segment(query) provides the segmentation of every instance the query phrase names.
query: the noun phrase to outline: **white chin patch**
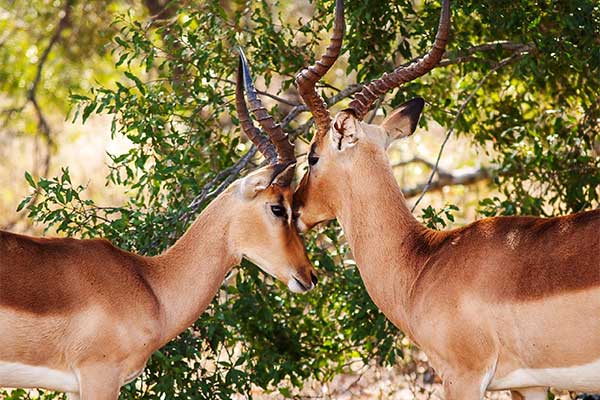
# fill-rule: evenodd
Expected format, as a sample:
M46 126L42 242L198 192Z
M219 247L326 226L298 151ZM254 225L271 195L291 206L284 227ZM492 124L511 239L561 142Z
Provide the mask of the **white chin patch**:
M294 293L302 293L306 292L306 289L299 284L294 278L290 278L287 285L289 290Z

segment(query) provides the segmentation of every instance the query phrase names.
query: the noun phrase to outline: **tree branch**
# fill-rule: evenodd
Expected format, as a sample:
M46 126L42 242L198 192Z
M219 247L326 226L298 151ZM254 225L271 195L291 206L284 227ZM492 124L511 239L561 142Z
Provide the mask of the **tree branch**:
M440 175L435 181L423 183L411 188L402 188L402 192L406 198L409 198L421 195L426 192L438 191L447 186L464 185L470 185L485 181L489 181L491 177L490 171L484 167L479 169L458 173L447 173Z
M286 99L268 92L255 89L258 94L266 96L271 98L278 102L285 104L289 106L294 107L298 106L301 104ZM217 76L216 80L222 81L233 85L237 85L237 83L228 79L218 78Z
M169 19L173 16L174 12L173 7L168 7L163 4L158 0L144 0L143 2L149 12L152 19L155 20L160 20Z
M165 50L163 50L170 58L176 59L173 55L181 51L182 47L182 41L177 37L179 36L173 34L173 30L170 24L171 21L176 19L177 7L185 5L185 1L178 2L173 0L165 0L164 3L159 0L144 0L143 2L150 14L150 18L155 24L164 26L166 28L160 32L165 46ZM173 83L177 85L181 85L185 82L184 73L184 68L180 65L175 65L173 68ZM169 49L168 43L172 44L173 48Z
M481 52L495 51L499 49L515 53L528 53L538 50L533 44L516 43L508 41L498 41L494 42L477 45L467 49L460 51L454 57L450 57L447 51L444 55L444 57L436 67L442 67L454 64L464 63L476 59L475 54Z
M253 145L238 161L229 167L219 172L216 176L203 186L199 193L189 204L185 211L176 218L180 221L188 222L194 215L205 203L209 199L217 196L233 181L248 164L257 152L257 147Z
M69 25L71 11L74 0L66 0L65 4L62 10L63 14L59 21L55 30L47 46L44 50L37 66L36 75L28 93L28 100L35 102L36 91L39 84L44 66L54 45L57 43L63 30Z
M48 44L44 50L37 65L36 74L31 86L28 92L27 99L32 105L36 113L38 120L38 127L46 139L47 143L52 145L51 129L36 98L38 88L44 67L47 61L52 49L59 40L64 29L69 26L72 7L74 0L66 0L65 4L62 11L62 15Z
M395 168L408 165L411 164L418 163L423 164L430 168L430 169L434 169L436 165L432 162L422 158L418 156L416 156L408 160L405 160L397 162L392 165L392 168ZM438 167L437 170L438 175L451 175L450 173Z
M501 68L521 58L525 53L518 52L501 61L488 71L482 78L460 107L440 147L434 167L432 170L427 182L423 187L421 194L413 206L411 210L413 212L422 199L424 195L432 184L433 178L438 168L440 159L446 144L455 128L458 120L479 89L481 88L483 84L491 74L497 71Z
M31 103L36 115L38 122L38 131L43 135L47 147L41 170L37 175L40 176L47 176L49 171L51 159L51 149L53 142L51 128L37 99L37 90L41 81L43 70L45 66L52 49L60 39L62 32L69 26L72 7L76 0L66 0L65 4L62 10L62 14L52 36L51 37L38 62L34 79L27 93L27 98L25 103L20 107L15 107L4 111L7 116L7 120L13 113L20 113L26 107L27 103ZM17 217L5 224L5 229L9 229L18 223L21 218L26 214L27 207L23 207L23 210ZM36 191L26 206L36 203L40 193Z

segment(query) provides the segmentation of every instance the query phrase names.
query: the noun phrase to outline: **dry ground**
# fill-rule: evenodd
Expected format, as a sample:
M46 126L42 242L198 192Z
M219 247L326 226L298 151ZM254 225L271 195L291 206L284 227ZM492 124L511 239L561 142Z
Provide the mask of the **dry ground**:
M428 366L425 355L416 351L413 355L415 361L402 365L391 367L381 367L374 364L365 365L359 362L354 365L348 373L336 376L331 382L323 384L318 382L307 382L302 391L295 394L297 399L354 400L438 400L444 399L441 383ZM276 392L266 393L257 388L253 395L254 399L263 400L284 399L282 395ZM500 392L487 392L486 400L510 400L511 396L507 390ZM565 392L553 391L556 400L568 400L576 397Z

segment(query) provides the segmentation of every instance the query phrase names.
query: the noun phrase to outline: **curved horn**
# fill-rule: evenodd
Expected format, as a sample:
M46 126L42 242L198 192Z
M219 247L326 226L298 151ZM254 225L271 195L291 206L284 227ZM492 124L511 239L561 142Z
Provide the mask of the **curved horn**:
M253 84L249 68L244 54L241 48L239 49L240 57L240 62L242 69L242 76L248 101L250 105L250 110L258 121L262 128L269 136L276 149L279 158L278 163L289 164L296 161L294 150L294 145L289 141L288 136L269 114L258 97L256 90Z
M295 82L298 89L299 93L313 115L315 121L317 126L317 135L323 135L329 130L331 122L331 118L325 102L315 89L315 85L327 72L338 58L340 51L345 28L344 19L344 9L343 0L336 0L334 28L330 43L325 53L320 60L313 65L305 69L297 75Z
M438 64L444 53L449 34L450 26L450 5L449 0L444 0L436 37L432 48L428 54L412 63L408 65L399 67L390 73L384 73L382 77L365 85L361 92L355 95L355 99L350 104L347 110L351 111L358 119L362 120L378 97L384 94L391 89L398 87L405 83L409 82L425 74L434 68Z
M241 126L243 131L246 135L257 147L270 164L276 164L277 160L277 152L273 145L266 136L261 133L259 129L255 127L250 117L244 97L244 89L243 74L242 70L243 66L241 58L240 58L237 75L236 90L235 100L236 102L236 109Z

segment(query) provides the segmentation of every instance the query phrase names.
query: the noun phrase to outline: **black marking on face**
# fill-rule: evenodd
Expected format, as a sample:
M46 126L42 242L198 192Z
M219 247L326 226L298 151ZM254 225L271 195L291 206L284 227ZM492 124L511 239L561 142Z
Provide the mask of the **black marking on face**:
M314 142L311 146L308 157L308 160L309 166L313 166L319 161L319 157L316 153L315 148L316 146Z
M342 118L337 118L333 126L336 131L339 132L340 136L337 146L340 151L342 150L342 142L345 137L345 130L346 132L345 122L350 118L350 114L346 114L344 119L342 121Z
M342 141L344 137L344 125L342 122L340 125L339 120L335 120L337 121L334 124L334 129L336 129L336 131L340 133L340 137L337 146L339 151L340 149L341 151Z

